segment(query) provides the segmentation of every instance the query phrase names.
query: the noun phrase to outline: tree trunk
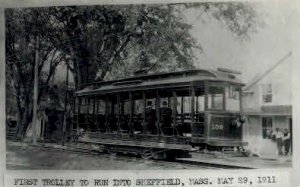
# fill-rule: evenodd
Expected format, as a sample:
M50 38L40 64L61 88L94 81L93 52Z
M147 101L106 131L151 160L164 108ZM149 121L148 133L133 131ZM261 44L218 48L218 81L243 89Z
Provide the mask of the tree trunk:
M17 139L23 140L24 136L25 138L26 131L29 125L32 120L32 105L33 107L32 98L32 87L25 89L24 97L24 101L22 102L21 98L19 97L17 101L18 103L17 125L18 123L17 132Z
M75 86L76 89L80 88L79 87L82 83L80 72L80 69L78 65L78 58L74 51L74 50L71 46L70 49L70 53L71 57L73 57L72 59L73 63L73 67L74 71L73 71Z

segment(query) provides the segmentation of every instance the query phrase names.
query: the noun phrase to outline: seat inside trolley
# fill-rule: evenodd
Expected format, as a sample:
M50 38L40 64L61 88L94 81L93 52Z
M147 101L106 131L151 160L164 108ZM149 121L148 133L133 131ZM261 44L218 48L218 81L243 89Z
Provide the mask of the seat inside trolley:
M136 91L132 91L116 93L103 94L81 97L77 97L76 112L74 118L78 120L79 128L87 131L107 133L161 135L168 136L189 136L191 133L191 124L193 119L193 124L194 132L201 136L204 132L204 91L203 87L198 87L194 91L194 98L191 98L192 90L189 86L185 88L175 89L159 89ZM194 111L193 115L190 114Z

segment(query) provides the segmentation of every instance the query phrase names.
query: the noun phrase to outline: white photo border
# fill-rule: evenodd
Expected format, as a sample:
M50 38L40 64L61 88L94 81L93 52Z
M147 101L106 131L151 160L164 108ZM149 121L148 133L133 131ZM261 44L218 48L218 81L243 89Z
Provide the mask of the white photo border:
M21 1L17 0L1 0L0 5L0 78L0 136L3 140L0 140L0 159L1 176L0 179L0 186L4 185L5 176L23 174L32 175L36 176L45 174L52 175L64 175L69 176L73 174L77 176L83 173L85 175L104 174L100 171L59 170L58 171L52 170L32 170L12 171L6 170L6 151L5 110L6 107L5 102L5 31L5 8L30 7L64 6L75 5L90 5L113 4L154 4L161 3L165 4L167 3L202 2L206 2L208 1L196 0L166 0L163 2L160 0L133 0L129 1L119 0L104 0L100 1L96 0L85 1L81 0L25 0ZM287 41L292 41L293 80L293 106L292 104L293 112L293 130L294 138L293 145L294 149L293 156L293 168L288 170L291 180L291 186L300 186L300 145L300 141L297 141L297 137L300 136L300 72L299 74L300 66L300 38L299 40L300 32L300 19L299 21L300 13L300 4L296 0L294 1L285 0L280 2L281 3L290 3L291 9L290 28L291 30L290 35L291 39ZM261 173L273 171L274 173L274 169L260 169L254 171ZM279 3L275 0L268 0L269 3ZM247 173L250 170L239 170L239 172ZM202 174L213 172L208 170L209 171L201 171ZM134 173L139 173L144 171L131 171ZM278 169L278 171L286 171L286 169ZM105 172L115 172L106 170ZM164 170L162 173L170 171ZM149 174L150 171L144 172ZM222 171L228 172L226 169Z

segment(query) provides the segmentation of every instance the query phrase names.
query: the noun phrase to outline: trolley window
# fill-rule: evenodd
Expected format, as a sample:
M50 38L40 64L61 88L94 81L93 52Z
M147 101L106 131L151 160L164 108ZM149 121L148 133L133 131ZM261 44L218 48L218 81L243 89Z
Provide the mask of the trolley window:
M101 99L100 98L97 102L97 114L100 114L105 115L105 101Z
M226 110L233 111L239 111L240 109L240 87L238 87L234 85L229 85L227 86L225 91L226 95Z
M213 84L208 86L208 109L212 109L223 110L224 108L224 98L223 100L224 92L224 85L220 84Z

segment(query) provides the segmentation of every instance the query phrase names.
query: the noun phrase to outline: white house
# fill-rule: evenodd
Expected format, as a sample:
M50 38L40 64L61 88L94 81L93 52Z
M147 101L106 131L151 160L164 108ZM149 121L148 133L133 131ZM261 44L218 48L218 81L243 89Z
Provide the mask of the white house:
M277 62L275 64L262 74L255 76L255 78L246 85L243 91L243 98L244 112L246 116L246 122L243 129L243 139L249 143L249 148L263 157L271 157L276 156L277 149L275 144L268 135L272 131L276 128L283 129L288 129L292 133L292 63L290 58L291 52Z

